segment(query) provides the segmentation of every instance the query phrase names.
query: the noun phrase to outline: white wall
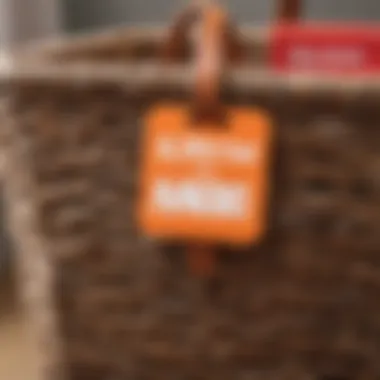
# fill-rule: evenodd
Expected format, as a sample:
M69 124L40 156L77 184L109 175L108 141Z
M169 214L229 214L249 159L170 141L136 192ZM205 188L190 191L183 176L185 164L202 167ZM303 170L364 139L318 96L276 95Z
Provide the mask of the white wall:
M41 38L55 34L59 32L61 24L61 12L60 8L61 4L61 0L0 0L0 47L2 50L14 45L29 41L29 40Z

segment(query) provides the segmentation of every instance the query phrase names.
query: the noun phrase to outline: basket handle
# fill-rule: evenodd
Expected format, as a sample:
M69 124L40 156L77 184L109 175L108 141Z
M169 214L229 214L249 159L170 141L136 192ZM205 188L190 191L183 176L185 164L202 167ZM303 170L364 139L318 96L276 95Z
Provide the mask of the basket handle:
M301 16L303 0L278 0L278 9L277 20L275 21L282 22L292 22L297 21L299 20Z
M190 38L191 30L195 23L203 17L203 13L212 8L221 8L216 5L210 4L203 5L201 4L192 4L180 12L169 31L169 34L162 51L163 60L171 63L185 59L190 43ZM241 44L241 40L238 36L237 30L226 16L226 22L223 31L221 31L224 41L223 49L225 49L224 53L229 62L236 62L241 61L243 54L243 45Z

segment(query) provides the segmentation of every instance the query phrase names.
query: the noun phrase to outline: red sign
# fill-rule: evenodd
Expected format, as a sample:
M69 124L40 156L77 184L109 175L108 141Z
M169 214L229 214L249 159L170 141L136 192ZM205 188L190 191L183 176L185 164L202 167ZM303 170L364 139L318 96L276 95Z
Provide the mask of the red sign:
M275 28L271 37L269 56L271 67L278 71L288 73L315 73L348 74L369 74L380 73L380 26L369 25L315 24L295 24L293 25L282 25Z

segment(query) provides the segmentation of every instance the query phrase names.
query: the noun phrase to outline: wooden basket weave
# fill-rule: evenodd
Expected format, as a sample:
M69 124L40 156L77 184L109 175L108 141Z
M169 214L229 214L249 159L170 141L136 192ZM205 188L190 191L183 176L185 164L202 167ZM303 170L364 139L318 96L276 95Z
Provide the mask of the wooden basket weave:
M97 380L158 380L205 379L209 380L292 379L380 379L380 78L344 80L321 77L281 76L264 69L267 39L265 30L242 30L249 59L247 66L227 72L223 96L227 103L259 105L270 111L274 118L277 138L270 228L266 241L245 256L226 252L222 257L217 278L208 282L189 275L178 247L163 248L139 235L134 220L134 211L141 117L152 102L162 99L188 97L195 74L186 63L162 67L156 56L166 33L162 30L134 29L58 42L25 51L16 58L14 68L1 76L8 94L1 128L6 159L5 180L13 234L18 245L23 286L43 352L42 379Z

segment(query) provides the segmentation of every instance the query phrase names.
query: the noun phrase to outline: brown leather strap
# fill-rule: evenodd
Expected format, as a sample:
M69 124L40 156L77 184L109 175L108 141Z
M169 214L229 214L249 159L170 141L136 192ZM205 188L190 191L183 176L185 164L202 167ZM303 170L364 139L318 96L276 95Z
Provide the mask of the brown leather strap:
M209 5L202 6L198 4L193 4L180 13L170 29L167 41L164 46L163 51L163 59L167 62L173 62L186 59L186 54L189 50L190 42L190 32L196 21L200 20L205 10L209 9L216 6L211 4ZM225 53L229 61L236 62L240 61L243 56L243 47L242 45L236 29L228 20L222 33L225 43L224 42Z
M195 6L189 7L185 12L181 13L170 32L168 42L163 51L165 62L172 62L186 57L186 50L189 46L191 27L199 20L199 34L195 44L195 52L196 78L194 100L194 114L199 121L211 120L213 121L221 115L221 106L219 92L221 79L226 61L240 59L241 50L232 27L229 23L227 14L216 5L208 5L203 7ZM201 276L208 277L213 275L215 264L215 251L212 246L189 244L187 251L187 260L192 271Z
M191 28L199 17L200 10L199 6L193 4L180 13L177 17L175 21L169 31L169 34L162 51L164 61L169 62L174 62L184 58L186 55L187 48L189 47L188 40L188 35L190 32Z
M221 78L223 72L226 56L227 43L226 32L228 25L228 18L226 13L216 6L210 5L202 10L200 22L200 35L198 36L196 54L195 58L196 66L195 109L196 116L202 120L214 120L220 116L222 110L219 93ZM209 277L213 275L215 270L215 250L212 246L192 245L188 248L187 254L188 262L193 272L204 277Z
M215 248L208 245L199 245L195 244L188 247L187 254L187 261L188 265L193 273L200 277L208 278L212 277L215 273L215 264L217 259L216 254Z
M196 22L199 22L200 32L195 44L195 51L196 79L194 103L194 114L197 120L202 119L215 119L221 117L221 109L219 95L220 84L222 73L226 63L235 62L243 57L243 53L242 46L237 38L237 34L229 21L228 17L226 12L218 6L213 4L202 5L192 5L180 14L170 31L168 40L163 49L163 57L165 62L174 62L178 60L186 58L186 52L189 48L190 42L190 33Z
M226 46L225 33L228 21L226 13L216 6L209 6L203 10L203 14L201 18L199 39L197 45L196 57L195 57L197 77L196 77L195 100L196 111L198 115L204 118L214 118L220 111L220 98L219 93L221 78L225 63L225 50Z
M302 1L303 0L278 0L279 2L279 6L278 11L277 20L281 22L290 22L299 20L301 15Z

